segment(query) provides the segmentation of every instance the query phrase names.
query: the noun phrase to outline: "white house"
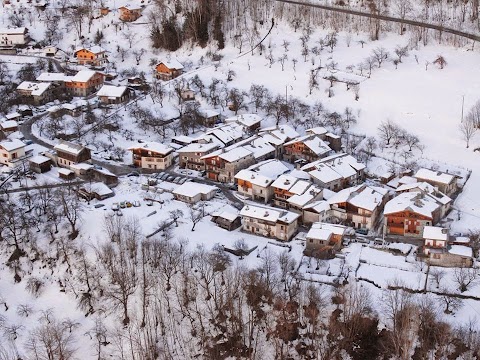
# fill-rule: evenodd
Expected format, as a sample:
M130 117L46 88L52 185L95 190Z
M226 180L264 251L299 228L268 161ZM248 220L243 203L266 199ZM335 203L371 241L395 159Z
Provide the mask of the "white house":
M181 201L191 204L194 204L200 201L204 201L212 199L216 192L218 188L214 186L207 185L194 182L185 182L185 183L176 188L172 193L173 193L175 199Z
M16 159L21 158L25 156L25 144L21 140L15 139L10 140L5 140L0 142L0 163L14 168Z
M0 46L4 46L25 45L27 38L26 34L28 33L28 29L24 27L20 27L16 28L8 28L0 29Z
M132 152L132 159L135 166L147 169L159 169L163 170L167 168L172 164L173 158L173 148L158 142L150 142L146 143L141 143L137 145L129 147L128 150Z

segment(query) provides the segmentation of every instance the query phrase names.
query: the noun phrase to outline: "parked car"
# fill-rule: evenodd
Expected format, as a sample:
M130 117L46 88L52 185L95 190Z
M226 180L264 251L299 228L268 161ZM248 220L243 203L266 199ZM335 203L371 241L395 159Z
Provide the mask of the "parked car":
M355 229L355 232L362 235L368 235L369 230L364 228L358 228L360 229Z
M131 208L133 205L130 201L126 201L126 203L125 203L127 208Z
M105 206L106 205L99 203L101 204L96 204L95 203L94 208L100 208Z
M112 210L114 211L118 211L119 209L119 204L117 203L113 203L111 207Z
M27 140L29 139L25 140L24 142L26 145L30 145L34 143L33 142L32 140Z
M152 206L153 204L153 202L150 198L148 201L147 199L146 205L148 206Z
M168 176L166 180L167 181L171 182L176 178L173 176Z
M141 205L140 201L136 200L134 201L133 202L133 206L136 207L140 207Z
M126 203L127 202L123 201L119 203L120 208L126 208Z

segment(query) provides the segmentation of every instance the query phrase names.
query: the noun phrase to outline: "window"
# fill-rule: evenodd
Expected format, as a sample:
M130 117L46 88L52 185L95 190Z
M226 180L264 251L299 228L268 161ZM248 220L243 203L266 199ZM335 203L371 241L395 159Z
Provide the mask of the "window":
M309 242L312 243L313 243L313 239L309 239Z
M282 224L280 227L281 230L284 230L284 226Z

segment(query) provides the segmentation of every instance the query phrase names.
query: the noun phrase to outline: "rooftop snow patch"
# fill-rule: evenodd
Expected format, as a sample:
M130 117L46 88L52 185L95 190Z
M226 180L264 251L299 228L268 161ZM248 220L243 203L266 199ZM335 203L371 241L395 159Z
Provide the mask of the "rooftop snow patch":
M109 97L120 98L126 92L127 88L126 86L103 85L97 93L97 96L104 96Z

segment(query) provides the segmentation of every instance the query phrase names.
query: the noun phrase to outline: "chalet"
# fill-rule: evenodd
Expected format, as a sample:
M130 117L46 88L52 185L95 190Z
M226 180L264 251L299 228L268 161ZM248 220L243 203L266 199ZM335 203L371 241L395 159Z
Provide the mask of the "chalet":
M83 65L99 66L104 66L108 61L106 53L106 50L99 46L94 46L90 48L79 48L74 52L74 56L77 60L78 64Z
M194 204L200 201L206 201L212 199L216 193L218 189L217 187L199 183L193 182L186 182L172 191L173 195L176 200L185 202L190 204Z
M220 120L220 112L215 110L207 109L200 109L199 111L199 115L201 119L204 126L208 127L212 127L216 125Z
M212 180L222 182L233 182L235 174L239 171L252 165L255 161L255 159L252 152L241 146L239 147L235 147L229 150L223 149L218 150L206 155L201 158L204 162L205 166L206 176Z
M425 182L416 182L414 183L404 184L397 187L396 192L400 194L400 193L411 192L415 192L419 193L419 192L428 194L435 199L441 204L440 214L440 218L445 217L450 210L453 200L449 197L440 191L435 187Z
M215 223L218 226L229 231L232 231L236 229L241 226L241 218L238 214L229 212L228 211L224 211L218 214L213 214L212 217L211 221Z
M30 158L29 159L29 169L34 172L39 173L44 173L50 171L51 167L51 161L52 160L47 157L41 155L37 155Z
M81 70L74 76L69 79L66 83L67 90L74 96L80 96L85 97L95 92L103 85L104 81L104 74L91 70Z
M39 83L24 81L16 89L18 93L22 98L26 102L31 104L38 105L44 104L53 100L53 95L52 91L53 87L51 87L50 83Z
M262 207L250 204L244 206L240 212L242 219L242 229L243 231L271 238L275 238L281 241L289 241L296 233L298 226L298 221L299 215L295 213L270 207Z
M308 162L312 162L318 160L327 156L331 154L332 150L323 140L316 136L308 135L298 138L284 144L284 153L283 158L289 162L294 163L298 161Z
M7 120L0 123L0 130L1 130L5 133L10 133L14 132L18 130L18 125L17 121L13 120Z
M291 141L296 138L299 137L299 133L294 130L291 126L287 125L272 126L274 127L263 128L259 130L259 136L265 141L271 144L275 149L275 157L279 159L283 158L284 150L284 144Z
M448 195L453 194L457 189L457 180L456 176L451 174L438 171L431 170L423 168L418 170L414 177L419 181L423 181L428 183L433 186L438 187L439 191Z
M4 140L0 142L0 164L6 165L10 167L14 167L16 162L19 159L24 158L26 154L25 151L25 144L21 140L15 139L10 140Z
M192 143L176 151L179 155L179 164L180 168L186 168L192 170L202 171L205 170L205 163L202 157L218 149L219 145L216 143Z
M304 224L309 224L317 222L321 222L325 221L328 217L330 213L330 205L327 201L323 200L318 200L308 204L303 207L302 216L302 220Z
M305 165L300 169L308 172L313 182L324 188L327 188L333 191L338 191L347 187L354 186L362 183L365 177L365 173L364 173L366 166L362 163L358 162L353 156L344 153L342 154L335 154Z
M430 195L422 192L406 192L397 196L385 204L384 213L385 221L384 225L386 234L400 235L418 237L422 236L424 227L429 226L436 225L441 218L441 210L442 204Z
M306 245L304 253L308 256L320 257L320 258L332 256L337 251L341 248L344 234L346 230L345 226L319 222L317 222L312 224L312 225L306 236Z
M64 108L65 113L73 117L77 117L80 116L82 112L80 107L76 104L68 103L64 104L62 106L63 110Z
M473 263L472 248L462 245L451 245L449 237L448 229L431 226L425 226L423 231L424 244L422 254L418 256L420 260L425 260L431 265L449 267L470 267Z
M49 83L51 84L53 89L59 89L64 90L66 86L66 83L70 81L71 80L71 76L66 75L63 73L52 73L44 72L39 75L36 79L37 82Z
M5 47L9 46L22 45L26 44L28 38L27 33L28 33L28 29L24 27L19 27L17 28L8 28L0 29L0 46Z
M300 180L302 181L297 182L296 186L292 187L290 191L294 192L295 194L288 198L287 203L288 210L298 213L302 215L301 219L303 222L303 215L305 207L309 204L316 201L321 198L323 194L323 190L315 185L309 185L303 193L295 193L297 187L297 186L301 184L304 180Z
M106 169L102 168L93 168L90 174L89 175L89 179L90 181L90 177L95 181L104 183L105 184L110 187L118 185L118 178L117 176Z
M341 137L333 133L329 132L326 128L320 126L318 127L311 128L306 130L306 134L309 135L315 135L329 144L330 148L337 152L341 151L342 150L342 146Z
M188 145L194 142L195 142L196 139L193 138L188 136L183 135L180 135L172 137L170 146L175 147L173 148L178 149Z
M43 48L43 50L44 56L51 57L55 56L55 53L56 55L58 48L54 46L47 46Z
M387 199L388 191L380 187L368 186L364 184L342 190L330 197L327 202L331 205L330 216L336 219L343 224L357 228L365 229L369 230L374 228L379 218L380 213Z
M288 208L288 199L295 195L300 195L304 193L312 184L308 181L299 179L291 175L283 174L276 179L271 185L273 189L274 197L274 202L276 206L284 208Z
M90 150L84 146L73 143L67 141L61 140L58 144L53 147L56 152L58 166L69 168L73 164L92 161L91 160Z
M188 88L187 88L180 90L180 97L182 101L190 101L195 100L195 91L192 90Z
M119 104L127 101L131 98L133 91L125 86L121 86L103 85L97 93L97 95L102 103L107 104Z
M220 147L230 146L244 139L245 133L242 126L238 124L234 123L230 123L217 126L211 129L208 129L203 137L204 141L208 141L219 142L221 146Z
M177 59L172 59L168 61L163 61L157 64L155 68L155 76L159 79L166 81L171 80L179 76L183 73L183 66Z
M158 169L163 170L171 166L173 162L173 148L160 143L154 142L150 142L146 143L142 143L128 148L132 153L133 164L138 167L157 170Z
M246 140L245 145L243 145L244 148L252 152L256 162L260 162L266 160L275 158L276 151L275 147L271 145L271 144L261 137L254 136L251 138Z
M89 183L91 182L87 182L80 186L78 194L88 200L96 199L99 200L103 200L114 196L114 193L108 186L101 182Z
M120 11L119 18L121 21L128 22L132 22L137 20L142 14L142 8L140 7L133 7L129 5L125 5L127 6L123 6L118 9Z
M242 170L237 173L234 178L237 185L238 192L242 195L248 198L266 203L270 202L274 194L271 184L281 175L290 170L287 166L280 161L275 159L267 160L251 166L247 169Z
M245 130L246 131L252 133L256 131L260 128L262 119L261 117L255 114L242 114L234 117L229 118L225 119L226 124L227 123L237 123L243 126Z

